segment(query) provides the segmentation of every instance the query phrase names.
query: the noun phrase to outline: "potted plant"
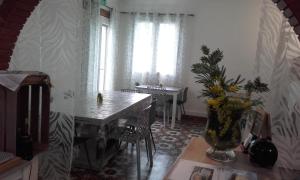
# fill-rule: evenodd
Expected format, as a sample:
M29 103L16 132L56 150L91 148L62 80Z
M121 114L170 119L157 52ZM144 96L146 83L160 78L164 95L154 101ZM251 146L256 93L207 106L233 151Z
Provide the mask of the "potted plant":
M212 52L206 46L202 46L203 55L200 59L200 62L192 65L192 72L196 74L196 82L203 84L202 96L206 98L208 114L208 119L205 132L204 137L207 142L211 147L207 151L207 155L212 159L225 162L235 160L235 154L233 149L239 145L241 140L241 135L239 122L243 113L255 106L262 105L262 100L250 98L253 92L260 93L269 91L267 84L261 82L259 76L253 81L249 81L243 86L244 79L242 79L240 75L233 79L228 79L226 75L226 70L225 66L220 64L223 58L223 52L218 49Z

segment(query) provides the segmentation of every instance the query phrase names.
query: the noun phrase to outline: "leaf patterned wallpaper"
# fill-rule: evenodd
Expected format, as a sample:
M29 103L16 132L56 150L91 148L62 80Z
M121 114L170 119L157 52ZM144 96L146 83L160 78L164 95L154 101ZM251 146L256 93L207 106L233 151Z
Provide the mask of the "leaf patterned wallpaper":
M35 70L45 72L50 76L53 86L51 90L51 95L53 100L51 104L50 127L50 146L49 151L41 156L40 161L40 176L44 179L67 179L71 167L74 120L74 99L76 88L78 84L79 75L82 56L82 19L83 15L82 0L42 0L32 13L23 28L18 38L10 63L9 70Z
M288 19L284 17L282 13L271 0L263 0L262 16L260 26L257 52L256 67L258 74L262 77L264 81L269 83L271 92L265 95L266 104L265 108L270 112L272 121L272 138L279 151L278 165L287 168L300 170L300 86L300 43L298 38L292 27L289 23Z

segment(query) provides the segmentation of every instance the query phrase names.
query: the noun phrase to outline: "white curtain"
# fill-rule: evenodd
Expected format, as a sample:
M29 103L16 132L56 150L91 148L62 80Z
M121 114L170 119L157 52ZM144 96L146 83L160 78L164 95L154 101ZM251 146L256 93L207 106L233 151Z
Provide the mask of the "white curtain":
M81 87L82 95L89 94L93 93L98 91L99 66L100 55L101 29L100 4L100 0L83 0L85 5L84 6L84 30L83 35L84 35L83 39L84 45L84 60L81 67Z
M118 52L119 28L119 16L118 9L114 8L111 12L108 38L107 47L107 56L106 65L105 70L106 68L105 82L104 89L107 90L114 90L116 86L116 69L118 56Z
M263 0L263 9L260 27L256 63L256 71L264 80L270 84L271 92L264 97L267 102L265 108L271 113L272 127L272 134L273 140L279 151L278 165L287 168L300 170L300 92L300 43L296 34L286 18L284 17L282 13L271 0Z
M120 17L119 46L119 58L117 66L117 71L116 80L117 84L116 89L127 88L133 88L136 82L143 84L162 84L168 86L181 86L182 82L182 75L183 71L182 64L184 55L184 48L186 32L186 23L188 16L181 14L140 13L126 13L128 14L121 13Z

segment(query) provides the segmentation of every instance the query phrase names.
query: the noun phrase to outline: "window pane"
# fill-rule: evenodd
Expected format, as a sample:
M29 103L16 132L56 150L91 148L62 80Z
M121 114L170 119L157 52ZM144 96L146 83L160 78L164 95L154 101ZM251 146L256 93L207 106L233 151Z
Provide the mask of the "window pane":
M100 54L101 52L99 68L98 86L98 91L100 91L104 90L104 86L105 72L106 56L107 44L107 33L108 27L106 25L102 25L101 38L101 47Z
M176 69L177 56L178 46L178 34L177 29L175 24L171 24L161 23L159 26L158 42L157 47L157 55L156 59L157 61L156 68L157 72L158 72L163 75L175 75Z
M152 61L153 55L152 56L153 48L153 23L147 22L141 22L136 25L134 37L134 41L133 60L133 72L141 72L139 73L146 72L150 72L151 68Z

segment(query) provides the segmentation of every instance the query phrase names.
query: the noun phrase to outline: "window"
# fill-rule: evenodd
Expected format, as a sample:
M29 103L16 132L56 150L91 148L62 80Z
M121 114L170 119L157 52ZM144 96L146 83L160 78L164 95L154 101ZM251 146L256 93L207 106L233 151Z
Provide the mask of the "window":
M176 23L158 23L148 22L140 22L136 24L134 35L133 54L132 68L134 73L158 73L162 75L175 75L176 69L177 56L178 46L178 29Z
M106 25L102 25L101 32L101 43L100 60L99 70L98 87L98 91L100 91L104 90L105 80L105 73L106 60L107 52L107 44L108 26Z
M138 23L135 30L134 40L133 61L133 72L137 72L141 73L146 72L150 72L151 70L152 57L153 53L152 54L153 48L153 37L147 35L152 34L153 28L153 23L145 22L141 22L143 23Z
M163 75L174 75L176 71L177 49L178 51L178 41L177 39L178 37L175 24L160 24L159 27L158 42L157 47L156 68L157 72L158 72Z

